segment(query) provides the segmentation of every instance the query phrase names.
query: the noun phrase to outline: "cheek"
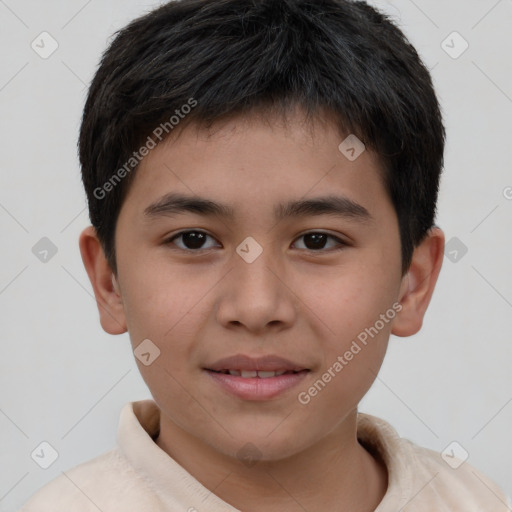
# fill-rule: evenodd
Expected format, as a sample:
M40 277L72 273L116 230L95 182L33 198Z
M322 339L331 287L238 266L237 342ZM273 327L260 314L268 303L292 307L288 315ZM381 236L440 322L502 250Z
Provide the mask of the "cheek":
M334 345L341 350L346 343L355 338L367 328L371 327L392 307L398 296L399 286L399 272L392 273L375 265L362 264L348 266L337 270L326 275L309 275L306 280L302 277L301 292L304 302L325 326L326 339L330 340L329 345ZM384 327L379 323L379 331L391 331L387 321ZM392 310L389 316L394 317Z
M139 265L135 268L124 267L124 275L130 278L124 280L123 293L123 303L131 344L136 356L139 347L143 340L150 340L152 349L159 356L149 365L145 365L140 359L136 361L142 376L149 388L157 393L162 389L165 396L178 399L194 368L194 353L197 343L197 333L207 316L208 299L205 295L219 279L204 272L198 272L183 268L168 268L164 265Z
M142 336L159 340L164 344L178 332L186 327L192 316L197 320L197 315L201 310L202 299L207 291L215 285L216 278L206 272L199 272L202 278L198 278L198 271L191 274L191 270L184 267L174 268L165 265L148 263L147 265L137 265L132 268L126 267L123 291L123 304L129 331L135 341Z
M355 406L372 384L384 358L393 322L401 306L396 302L397 292L396 276L387 274L375 268L370 271L368 266L364 268L351 267L350 272L340 272L328 280L324 281L323 292L314 295L315 302L310 304L311 308L328 328L324 330L322 341L322 366L318 371L316 384L313 389L305 390L307 395L303 401L329 402L333 407L340 403L351 403Z
M321 424L323 429L331 430L336 427L351 410L355 409L372 385L379 371L386 353L392 320L397 313L393 307L381 308L376 301L363 304L361 300L351 304L352 307L337 313L335 325L336 335L323 340L323 353L322 364L306 387L302 388L297 398L299 403L305 409L303 419L312 429Z
M206 276L201 285L198 279L188 281L184 275L175 272L163 273L153 268L144 267L142 272L139 266L137 273L131 272L129 282L123 289L124 296L123 300L130 338L137 365L141 375L158 405L164 410L171 414L174 422L182 427L186 426L187 418L192 417L199 421L204 421L204 412L187 392L191 377L191 364L194 347L194 335L193 326L200 324L202 316L201 299L205 293L205 287L209 280ZM149 348L144 351L150 353L150 362L136 356L143 340L150 340ZM180 404L179 410L169 405Z

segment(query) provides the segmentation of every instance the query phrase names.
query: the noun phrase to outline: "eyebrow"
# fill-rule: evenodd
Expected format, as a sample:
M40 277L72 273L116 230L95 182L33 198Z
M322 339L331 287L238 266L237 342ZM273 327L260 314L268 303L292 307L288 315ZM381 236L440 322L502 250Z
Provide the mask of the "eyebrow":
M291 201L277 205L274 209L274 215L277 220L294 217L329 215L344 218L348 218L363 222L374 219L368 210L363 206L344 196L329 195L327 196L304 200ZM230 206L197 196L190 196L174 193L170 193L162 197L144 209L144 216L148 219L155 219L161 217L170 217L188 212L204 216L216 216L231 220L235 218L235 212Z

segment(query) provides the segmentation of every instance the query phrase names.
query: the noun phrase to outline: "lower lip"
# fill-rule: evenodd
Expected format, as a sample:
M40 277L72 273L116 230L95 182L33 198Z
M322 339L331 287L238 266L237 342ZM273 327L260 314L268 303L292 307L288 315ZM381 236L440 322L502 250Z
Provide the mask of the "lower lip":
M254 378L243 378L239 376L233 376L229 374L219 373L208 370L205 370L207 374L226 391L239 398L245 400L262 401L272 399L297 386L305 377L309 372L306 370L300 372L262 379L258 377Z

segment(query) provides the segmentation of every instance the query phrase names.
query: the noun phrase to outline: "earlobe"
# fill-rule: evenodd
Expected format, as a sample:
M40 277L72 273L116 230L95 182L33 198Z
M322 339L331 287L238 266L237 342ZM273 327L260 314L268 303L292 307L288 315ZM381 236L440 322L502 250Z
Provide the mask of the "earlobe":
M441 229L435 227L430 230L424 240L414 250L411 264L407 273L403 278L399 298L402 309L393 324L392 333L398 336L410 336L418 332L421 328L424 316L430 302L442 265L444 254L444 234Z
M118 283L107 261L102 247L95 230L91 225L83 230L79 239L79 246L83 262L93 288L99 312L102 327L108 334L121 334L127 331L123 302Z

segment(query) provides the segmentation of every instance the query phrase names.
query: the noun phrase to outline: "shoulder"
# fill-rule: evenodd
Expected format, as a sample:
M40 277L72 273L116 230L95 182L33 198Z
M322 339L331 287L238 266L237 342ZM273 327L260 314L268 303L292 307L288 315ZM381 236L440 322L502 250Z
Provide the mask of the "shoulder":
M149 483L144 480L124 458L117 448L66 471L37 491L23 506L18 512L99 512L117 512L125 510L161 510L161 506L155 494L151 492Z
M495 483L469 463L456 457L453 450L444 451L444 454L419 446L402 438L403 453L410 456L410 460L414 462L414 466L418 476L416 480L418 486L423 483L424 487L422 491L423 496L418 496L418 501L427 504L436 503L441 500L447 510L459 510L481 512L491 510L498 512L510 512L507 496Z
M376 512L386 512L397 507L405 512L420 512L464 510L466 512L481 512L491 510L497 512L511 512L505 493L491 480L467 462L456 457L457 450L447 450L444 454L419 446L408 440L400 437L396 431L384 420L365 414L358 414L358 436L362 444L371 452L381 458L388 471L388 491Z

